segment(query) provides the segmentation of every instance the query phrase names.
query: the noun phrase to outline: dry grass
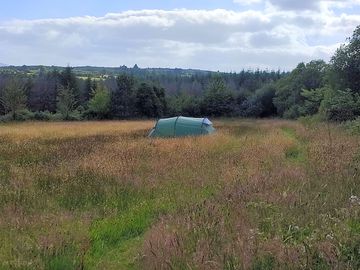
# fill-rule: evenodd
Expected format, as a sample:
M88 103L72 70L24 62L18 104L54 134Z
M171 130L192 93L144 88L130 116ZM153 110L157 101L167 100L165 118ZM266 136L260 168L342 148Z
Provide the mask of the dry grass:
M349 201L350 196L360 196L360 143L358 137L346 135L336 127L319 126L309 129L296 122L273 120L254 121L238 120L218 120L214 125L219 129L215 136L174 139L149 139L145 136L153 123L149 121L63 123L34 123L8 124L0 126L0 243L0 269L145 269L276 269L280 268L309 269L358 269L360 241L359 203L355 200Z

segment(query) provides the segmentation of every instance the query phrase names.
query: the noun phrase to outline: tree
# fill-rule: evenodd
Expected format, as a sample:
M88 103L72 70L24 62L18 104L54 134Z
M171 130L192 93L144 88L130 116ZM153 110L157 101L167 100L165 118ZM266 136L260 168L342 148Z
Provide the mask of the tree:
M134 116L135 110L135 99L134 86L135 82L133 77L123 74L116 78L116 82L117 88L111 94L111 113L113 117L118 118L128 118Z
M59 84L59 73L56 71L54 71L47 73L43 70L34 80L34 82L28 93L27 106L31 111L45 111L56 112L56 104L57 92L58 92L57 88Z
M336 51L335 55L331 58L332 70L331 76L332 88L337 89L344 90L348 88L352 90L353 92L360 93L360 24L354 31L352 37L348 38L349 44L344 44Z
M16 118L16 114L18 110L26 108L26 99L27 99L25 94L24 85L19 78L14 78L14 77L9 80L4 89L0 98L0 102L3 107L5 111L5 113L10 113L12 117L13 120L17 119Z
M110 97L110 93L103 83L99 83L96 88L92 95L93 95L89 102L89 113L100 119L102 119L107 118L110 111L110 101L111 101Z
M339 121L353 120L358 116L360 115L360 96L358 93L354 93L349 89L344 90L339 90L335 91L333 90L325 92L325 95L320 107L320 111L328 120Z
M57 108L58 112L60 112L64 120L69 120L70 118L71 113L75 110L77 102L73 93L74 91L69 86L67 87L59 86L59 89L57 99Z
M300 95L303 89L315 89L320 88L325 86L326 82L325 78L327 73L328 66L324 61L320 60L315 60L305 64L301 63L287 76L282 78L275 84L276 92L273 102L277 109L278 114L287 118L296 118L301 115L300 108L305 100L304 96Z
M230 115L234 110L235 101L234 94L227 88L223 79L219 76L215 76L210 83L209 87L205 94L203 102L202 107L204 113L210 116L219 116Z
M136 105L137 111L140 116L155 117L159 117L163 115L164 111L164 104L161 98L165 97L164 89L151 86L143 82L137 90L136 95Z
M264 109L260 101L255 98L257 97L254 96L252 96L247 99L241 104L239 112L240 116L247 117L260 117L260 116Z
M271 84L267 84L260 88L255 91L253 99L254 99L253 104L259 104L259 107L262 108L262 109L259 115L256 116L263 117L267 117L276 115L276 108L273 102L273 98L275 97L276 88L275 88L274 84L270 83Z
M60 82L63 87L71 90L77 105L80 100L80 91L75 74L73 73L73 69L69 66L68 66L61 72L60 77Z
M193 116L199 116L201 115L200 106L200 102L199 98L192 96L189 95L183 92L179 93L181 94L169 98L168 107L168 111L170 115L174 115Z
M85 79L85 84L83 90L81 102L84 104L89 101L92 95L93 94L96 87L96 83L93 82L90 77L87 77L86 81Z
M160 116L162 116L166 114L167 112L167 102L166 98L165 89L161 87L153 86L153 89L156 96L158 100L159 105L157 109L157 114Z
M327 92L331 91L329 87L325 86L325 87L314 89L306 90L308 89L303 89L301 93L301 94L304 98L305 99L303 103L299 108L300 113L302 116L311 115L317 114L319 110L320 105L324 98L326 93Z

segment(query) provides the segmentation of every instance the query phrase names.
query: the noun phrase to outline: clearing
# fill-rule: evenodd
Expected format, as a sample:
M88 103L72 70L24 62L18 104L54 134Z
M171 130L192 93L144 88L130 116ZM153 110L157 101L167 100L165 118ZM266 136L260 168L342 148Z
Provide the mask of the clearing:
M338 126L332 126L330 134L326 126L305 127L298 122L278 120L234 120L214 121L217 133L213 136L172 139L150 139L145 137L155 121L128 121L52 123L23 123L1 124L0 129L0 258L0 269L276 269L280 268L311 269L360 269L360 137L346 135Z

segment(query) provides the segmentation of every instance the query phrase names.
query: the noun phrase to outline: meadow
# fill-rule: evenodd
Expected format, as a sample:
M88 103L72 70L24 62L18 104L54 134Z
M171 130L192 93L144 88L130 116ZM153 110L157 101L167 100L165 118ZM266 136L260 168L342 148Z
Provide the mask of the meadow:
M150 139L146 136L154 121L62 122L33 122L0 124L0 269L360 269L360 137L348 134L336 125L323 124L305 125L299 122L282 120L252 120L226 119L213 122L218 132L212 136L169 139Z

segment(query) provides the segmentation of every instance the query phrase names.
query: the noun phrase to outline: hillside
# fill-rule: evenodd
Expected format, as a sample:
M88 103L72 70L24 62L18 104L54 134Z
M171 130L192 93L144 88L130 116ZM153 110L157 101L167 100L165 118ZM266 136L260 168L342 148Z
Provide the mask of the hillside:
M106 75L110 76L114 76L125 73L141 77L144 77L148 75L173 75L182 76L205 75L210 74L215 72L203 70L190 69L170 68L140 68L136 65L133 67L129 68L125 66L113 67L106 67L84 66L77 66L73 67L73 71L79 76L89 76L94 77ZM39 65L29 66L25 65L21 66L8 66L4 64L0 64L0 72L26 73L31 74L38 74L41 72L48 72L54 70L62 71L66 67L58 66L47 66Z

